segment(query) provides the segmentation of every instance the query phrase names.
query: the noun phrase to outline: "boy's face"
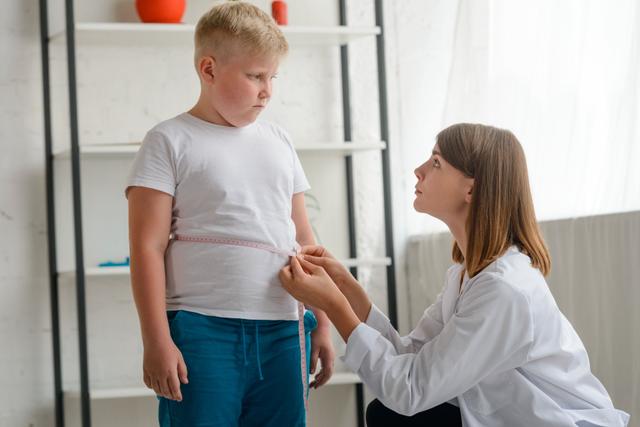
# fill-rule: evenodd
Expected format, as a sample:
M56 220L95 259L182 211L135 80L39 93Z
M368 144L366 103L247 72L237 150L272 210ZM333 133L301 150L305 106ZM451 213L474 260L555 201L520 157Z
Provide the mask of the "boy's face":
M211 106L220 117L222 124L237 127L244 126L254 122L267 105L272 95L272 81L276 74L281 58L270 55L256 55L236 54L222 62L213 60L212 66L208 69L212 72L204 82L208 89L205 93Z

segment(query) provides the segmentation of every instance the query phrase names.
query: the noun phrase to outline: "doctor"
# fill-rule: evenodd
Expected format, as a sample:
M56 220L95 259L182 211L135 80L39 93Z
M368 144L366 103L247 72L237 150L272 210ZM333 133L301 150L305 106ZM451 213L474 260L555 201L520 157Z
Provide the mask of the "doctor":
M367 408L367 426L443 426L494 427L627 426L629 415L615 408L605 388L591 372L586 351L574 329L558 308L544 278L550 268L550 257L537 225L529 186L525 156L517 138L509 131L481 125L457 124L440 131L430 158L414 171L417 177L415 209L446 222L454 238L452 256L455 263L448 269L443 290L409 335L401 337L351 274L321 246L306 247L280 273L283 286L297 299L326 312L347 344L344 361L362 380L377 398Z

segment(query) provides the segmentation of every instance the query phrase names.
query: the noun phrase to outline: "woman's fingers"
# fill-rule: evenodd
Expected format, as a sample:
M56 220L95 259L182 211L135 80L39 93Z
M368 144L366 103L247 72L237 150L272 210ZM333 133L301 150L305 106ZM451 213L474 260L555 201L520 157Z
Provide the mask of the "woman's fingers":
M280 278L282 282L286 284L292 280L293 280L291 267L289 264L280 270L279 275Z
M301 255L300 257L296 257L296 259L301 266L303 268L309 271L313 274L314 273L318 273L324 269L322 267L308 261L304 258Z
M290 264L292 275L294 279L299 278L306 276L306 274L301 264L300 260L298 256L293 256L291 260Z
M307 246L303 246L300 250L302 254L307 254L317 256L322 256L327 252L325 248L321 246L317 245L309 245Z
M316 256L305 254L304 254L302 259L303 259L314 264L318 266L324 267L326 266L328 262L327 258Z

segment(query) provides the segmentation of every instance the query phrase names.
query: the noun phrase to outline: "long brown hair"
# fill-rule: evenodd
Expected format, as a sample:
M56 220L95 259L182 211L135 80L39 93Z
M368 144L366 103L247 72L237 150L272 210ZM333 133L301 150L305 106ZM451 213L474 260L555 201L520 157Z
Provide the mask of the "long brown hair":
M512 132L485 125L461 123L453 125L441 131L437 137L437 143L443 158L466 176L474 179L470 208L466 224L467 242L466 259L455 241L452 252L453 261L464 264L469 277L473 277L484 268L503 254L511 245L515 245L524 253L530 257L533 267L538 268L545 276L549 273L551 264L550 256L537 224L529 183L525 155L520 143Z

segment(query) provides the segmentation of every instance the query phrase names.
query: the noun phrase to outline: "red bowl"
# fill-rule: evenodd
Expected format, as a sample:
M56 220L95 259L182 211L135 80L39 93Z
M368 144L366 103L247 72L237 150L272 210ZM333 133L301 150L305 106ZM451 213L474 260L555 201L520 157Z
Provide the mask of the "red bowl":
M142 22L147 23L180 23L186 7L186 0L136 0L135 4L137 12Z

